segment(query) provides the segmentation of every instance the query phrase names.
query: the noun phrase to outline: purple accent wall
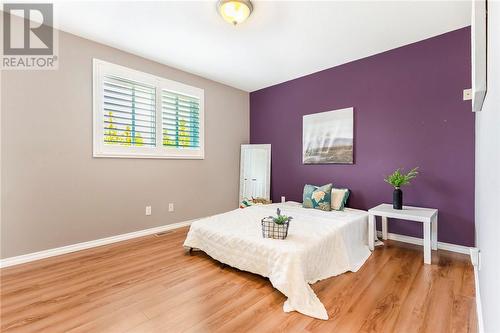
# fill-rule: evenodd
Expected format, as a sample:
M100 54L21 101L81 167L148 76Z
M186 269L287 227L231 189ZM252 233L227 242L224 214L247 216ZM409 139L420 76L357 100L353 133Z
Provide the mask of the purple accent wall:
M321 185L331 182L338 187L347 187L352 190L349 207L368 209L383 202L392 203L392 189L382 178L398 167L409 168L419 165L421 173L410 186L403 188L405 204L439 208L438 241L468 246L474 246L474 115L471 111L471 101L462 101L462 90L471 87L470 26L455 31L263 89L250 93L251 144L272 143L272 168L271 191L273 200L278 201L283 194L290 200L301 201L303 185L307 183ZM354 165L302 165L302 115L354 106ZM422 238L421 224L395 221L389 224L389 231Z

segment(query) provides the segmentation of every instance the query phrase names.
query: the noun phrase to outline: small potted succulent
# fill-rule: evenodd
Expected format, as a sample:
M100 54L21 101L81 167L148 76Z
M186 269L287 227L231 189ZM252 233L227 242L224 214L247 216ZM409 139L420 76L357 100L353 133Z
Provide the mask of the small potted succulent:
M288 233L289 223L294 217L283 215L281 214L281 210L277 208L277 216L271 216L261 219L262 227L262 233L264 238L283 239L287 237Z
M401 185L402 186L410 184L410 180L414 179L418 174L418 166L412 169L406 174L404 174L401 169L397 169L389 176L385 177L384 181L388 183L394 187L393 198L393 208L396 209L401 210L403 205L403 194L401 189Z

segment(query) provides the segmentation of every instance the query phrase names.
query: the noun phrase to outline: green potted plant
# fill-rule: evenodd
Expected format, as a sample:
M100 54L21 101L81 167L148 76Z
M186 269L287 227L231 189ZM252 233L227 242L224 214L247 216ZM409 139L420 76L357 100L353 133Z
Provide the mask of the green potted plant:
M415 167L405 174L401 171L403 170L398 168L398 169L384 179L384 181L388 183L394 187L393 198L393 208L396 209L401 210L403 205L403 194L401 188L402 186L410 184L410 181L415 178L418 174L418 167Z

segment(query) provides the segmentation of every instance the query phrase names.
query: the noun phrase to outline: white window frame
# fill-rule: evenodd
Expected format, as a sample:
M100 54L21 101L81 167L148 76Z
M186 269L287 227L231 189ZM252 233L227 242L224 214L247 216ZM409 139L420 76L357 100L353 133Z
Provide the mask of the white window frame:
M93 59L93 157L100 157L127 158L149 158L172 159L204 159L204 90L199 88L163 78L97 59ZM156 146L144 146L140 147L134 146L128 146L108 145L104 144L104 130L103 125L104 117L103 82L103 78L106 74L118 76L127 79L154 86L156 89L156 137L155 135ZM200 147L195 148L191 147L163 147L163 140L161 96L162 90L166 90L198 98L200 102L199 107L199 143Z

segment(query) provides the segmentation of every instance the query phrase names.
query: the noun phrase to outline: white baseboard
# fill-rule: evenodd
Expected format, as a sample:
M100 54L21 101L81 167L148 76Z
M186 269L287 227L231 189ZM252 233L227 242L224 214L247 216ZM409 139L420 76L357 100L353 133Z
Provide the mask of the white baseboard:
M392 233L388 233L388 239L408 243L423 246L423 239L409 236ZM455 252L470 255L470 247L442 242L438 242L438 249L440 249ZM377 231L378 237L382 237L382 231Z
M471 259L474 269L475 296L477 317L478 331L480 333L484 333L484 326L482 313L482 309L480 292L479 279L480 261L479 250L476 248L471 248L470 253Z
M100 239L75 244L36 252L18 256L2 259L0 261L0 268L2 268L29 262L42 259L69 253L95 247L144 236L178 228L188 226L195 220L190 220L188 221L180 222L147 229Z

